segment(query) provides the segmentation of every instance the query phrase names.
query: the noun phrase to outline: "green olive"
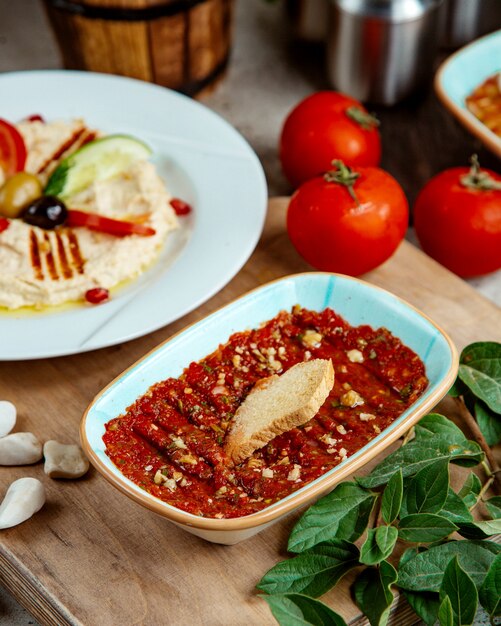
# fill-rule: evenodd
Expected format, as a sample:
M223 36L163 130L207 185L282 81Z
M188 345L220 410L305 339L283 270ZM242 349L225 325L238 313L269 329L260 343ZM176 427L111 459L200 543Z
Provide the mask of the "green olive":
M0 189L0 215L10 218L15 218L19 216L27 206L42 195L43 191L42 185L39 179L34 175L24 172L20 172L7 179L7 180Z

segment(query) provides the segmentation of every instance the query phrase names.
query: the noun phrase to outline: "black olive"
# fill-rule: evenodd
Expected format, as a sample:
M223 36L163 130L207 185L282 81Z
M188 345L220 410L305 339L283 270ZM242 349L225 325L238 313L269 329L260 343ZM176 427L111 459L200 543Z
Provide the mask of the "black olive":
M22 219L29 224L47 230L53 229L62 224L66 221L68 214L66 206L61 200L54 196L44 196L31 203L22 215Z

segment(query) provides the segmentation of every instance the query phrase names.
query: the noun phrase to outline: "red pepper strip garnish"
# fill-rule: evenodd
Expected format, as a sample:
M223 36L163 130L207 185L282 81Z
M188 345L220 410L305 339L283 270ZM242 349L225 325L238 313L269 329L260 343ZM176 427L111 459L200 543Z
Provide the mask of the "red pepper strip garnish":
M0 233L1 233L9 228L10 222L8 219L0 217Z
M39 121L40 122L45 123L45 121L43 117L39 114L35 114L28 116L26 119L26 121L31 122Z
M178 198L174 198L169 201L176 215L180 216L189 214L192 210L191 205L184 201Z
M124 237L129 235L152 236L156 233L155 229L145 225L113 219L96 214L72 209L68 209L68 217L66 221L66 226L73 227L85 227L91 230L104 233L118 237Z
M106 288L94 288L89 290L85 293L85 297L86 301L92 304L99 304L109 299L109 292Z

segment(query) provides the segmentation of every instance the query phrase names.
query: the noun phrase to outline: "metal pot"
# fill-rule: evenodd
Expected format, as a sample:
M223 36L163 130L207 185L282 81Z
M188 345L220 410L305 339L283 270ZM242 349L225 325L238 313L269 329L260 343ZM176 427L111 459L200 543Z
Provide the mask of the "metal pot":
M402 100L417 90L431 77L438 44L439 10L443 0L331 0L327 55L329 79L334 87L361 100L390 105Z

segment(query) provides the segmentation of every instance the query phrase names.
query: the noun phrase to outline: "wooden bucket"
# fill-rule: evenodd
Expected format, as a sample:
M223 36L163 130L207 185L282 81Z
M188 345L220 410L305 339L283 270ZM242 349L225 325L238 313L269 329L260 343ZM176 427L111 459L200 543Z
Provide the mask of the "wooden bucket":
M212 87L226 69L230 52L232 17L234 0L44 0L48 16L60 47L65 68L118 74L156 83L192 96Z

